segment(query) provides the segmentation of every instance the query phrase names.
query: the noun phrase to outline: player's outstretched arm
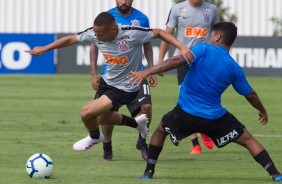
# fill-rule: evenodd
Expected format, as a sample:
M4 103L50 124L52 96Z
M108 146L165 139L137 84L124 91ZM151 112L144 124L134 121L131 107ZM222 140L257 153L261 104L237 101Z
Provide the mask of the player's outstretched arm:
M192 56L195 56L193 52L188 48L187 48L185 44L182 43L178 40L172 35L163 30L159 29L153 29L153 37L155 38L157 37L168 43L173 45L179 49L180 50L179 54L183 56L185 58L186 62L190 64L192 61Z
M173 69L177 68L179 66L186 64L186 63L183 59L183 58L178 55L179 56L175 56L171 57L160 64L142 71L137 72L133 72L127 77L130 78L130 83L140 85L141 82L145 79L151 75L157 74L160 73Z
M259 119L260 123L264 125L267 124L268 120L268 114L262 103L260 99L255 91L256 90L252 90L252 92L245 96L245 97L250 104L259 111Z
M35 56L39 56L50 50L61 48L73 45L77 43L78 43L77 36L78 35L70 35L65 37L64 37L57 40L56 41L45 46L37 46L35 47L31 50L24 51L30 54Z

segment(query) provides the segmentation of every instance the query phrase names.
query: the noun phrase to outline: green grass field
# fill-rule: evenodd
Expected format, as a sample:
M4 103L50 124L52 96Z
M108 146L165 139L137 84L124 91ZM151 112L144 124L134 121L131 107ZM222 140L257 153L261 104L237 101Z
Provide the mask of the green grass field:
M56 183L71 184L125 184L129 183L172 184L190 183L195 184L260 184L273 183L262 167L255 162L244 148L231 144L221 150L217 148L210 150L204 148L202 155L187 155L191 148L191 141L185 138L177 148L167 139L164 149L157 164L154 179L149 181L141 181L136 178L145 170L146 162L142 160L139 152L135 148L137 136L137 131L126 127L115 127L113 142L114 162L106 162L102 160L102 143L85 152L73 152L72 147L73 143L87 135L84 127L80 120L80 110L84 103L92 99L95 92L91 89L90 75L60 75L50 76L2 75L0 81L0 184ZM258 122L258 113L247 102L244 98L236 94L231 87L223 97L223 105L228 108L230 112L237 116L265 147L278 167L282 170L281 143L282 137L281 128L282 78L254 78L248 77L249 81L259 94L269 113L269 125L261 126ZM153 100L153 120L151 126L152 133L163 114L174 107L177 100L177 84L175 75L167 75L159 80L159 87L151 89ZM50 156L54 162L54 172L51 178L46 180L30 179L25 170L25 163L30 156L38 152L42 152ZM128 114L126 109L122 107L121 112Z

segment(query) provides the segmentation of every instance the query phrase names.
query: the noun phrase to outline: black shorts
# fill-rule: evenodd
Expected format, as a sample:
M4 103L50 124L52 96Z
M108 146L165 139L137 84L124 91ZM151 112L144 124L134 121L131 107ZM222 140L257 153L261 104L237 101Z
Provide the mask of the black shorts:
M191 115L182 110L178 104L175 108L163 116L162 121L164 130L169 134L172 141L177 146L181 140L186 137L194 133L200 132L205 134L210 137L218 148L224 147L226 145L240 137L244 133L245 126L236 119L233 115L228 112L219 119L212 120L199 117Z
M138 90L137 92L126 92L117 88L114 87L107 84L101 76L100 79L100 84L95 96L94 99L96 99L102 96L102 95L106 95L112 102L113 108L110 110L114 111L118 111L119 108L124 105L130 102L135 99L138 94Z
M185 65L180 65L182 66L177 67L177 72L178 86L180 86L183 82L186 75L189 69L189 66Z
M126 104L129 111L132 117L135 117L140 111L141 105L148 104L152 104L151 97L150 89L148 84L147 80L145 80L140 84L140 88L138 92L138 96L132 101L131 102Z

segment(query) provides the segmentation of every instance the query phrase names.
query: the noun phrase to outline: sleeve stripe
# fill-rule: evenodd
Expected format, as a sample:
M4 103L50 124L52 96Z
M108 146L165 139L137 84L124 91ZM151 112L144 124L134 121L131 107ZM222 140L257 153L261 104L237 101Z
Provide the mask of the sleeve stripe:
M94 28L91 27L89 28L88 28L85 30L77 33L77 35L79 35L83 33L88 31L89 30Z
M152 31L154 30L150 28L136 27L132 26L130 27L126 26L121 28L123 29L121 30L134 30L147 31Z

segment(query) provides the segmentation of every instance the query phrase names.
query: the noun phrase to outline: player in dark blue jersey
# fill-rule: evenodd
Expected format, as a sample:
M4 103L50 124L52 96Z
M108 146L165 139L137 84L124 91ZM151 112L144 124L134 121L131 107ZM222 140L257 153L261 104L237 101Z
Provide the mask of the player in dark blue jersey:
M249 84L242 69L233 59L229 54L229 50L237 35L237 28L232 22L221 22L214 25L212 29L210 44L199 44L191 48L194 54L193 60L187 61L191 66L180 88L178 102L175 108L163 116L161 122L153 134L151 138L149 149L149 155L146 168L144 174L139 178L144 179L149 179L153 177L154 172L158 157L163 147L167 135L169 135L173 144L177 146L182 139L196 132L204 133L210 137L218 148L223 147L232 142L234 142L246 148L254 159L267 171L274 181L278 182L282 181L282 175L276 168L268 153L265 149L252 135L241 122L237 119L223 107L221 105L221 96L228 86L232 85L236 92L244 97L253 107L259 111L259 119L261 124L264 125L268 123L268 114L256 92ZM151 74L155 74L169 70L187 63L179 56L174 56L165 61L161 64L141 72L134 72L130 75L132 83L138 83Z
M128 1L120 0L116 0L117 6L109 10L108 13L112 14L118 24L122 24L124 26L129 26L144 27L149 28L150 26L148 17L138 10L132 7L133 0L126 0ZM152 115L152 104L150 90L147 80L144 80L141 85L138 95L132 102L126 104L129 111L130 111L132 118L139 114L146 114L149 120L148 127L151 121ZM111 161L113 156L112 145L112 135L114 126L110 125L102 125L101 128L104 135L104 139L103 146L104 151L103 160ZM99 78L96 70L98 51L97 47L92 43L90 53L91 70L92 78L92 86L96 91L99 83ZM144 54L148 63L148 67L153 67L153 52L151 42L143 43ZM147 160L148 151L148 147L146 143L146 140L142 138L140 133L136 144L136 148L141 151L143 159ZM105 74L106 69L104 64L104 69L102 74ZM140 53L142 53L142 48L140 48Z

